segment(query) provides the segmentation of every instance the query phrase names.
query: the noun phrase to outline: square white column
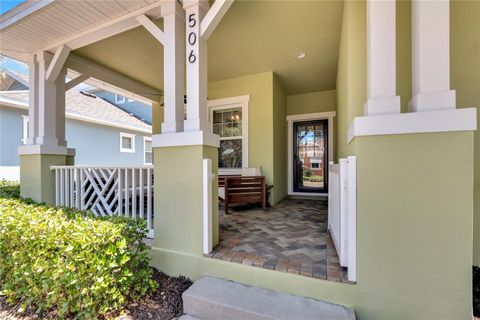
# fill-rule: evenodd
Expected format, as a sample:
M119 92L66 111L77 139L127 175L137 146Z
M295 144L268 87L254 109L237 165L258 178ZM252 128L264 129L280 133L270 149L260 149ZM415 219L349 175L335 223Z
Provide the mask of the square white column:
M184 110L185 65L184 67L185 47L184 43L185 21L185 14L181 5L176 1L166 1L161 8L164 21L164 121L162 124L162 133L174 133L183 131Z
M183 5L186 12L186 45L187 87L187 118L185 121L185 131L209 131L208 122L207 91L207 43L201 36L201 23L209 8L209 4L207 0L184 0Z
M396 12L395 8L396 4L395 0L369 0L367 3L367 89L368 99L364 106L364 112L365 116L387 114L396 114L400 113L400 97L396 95Z
M29 102L33 117L30 127L32 138L30 139L35 145L56 146L66 147L65 134L65 80L66 70L62 69L57 79L52 83L46 81L47 70L52 60L53 55L47 52L39 52L35 58L35 68L32 73L33 81L30 96L33 100Z
M412 91L413 97L409 104L409 110L415 112L436 110L455 109L456 105L455 91L450 89L449 34L449 11L450 1L412 0L412 7Z

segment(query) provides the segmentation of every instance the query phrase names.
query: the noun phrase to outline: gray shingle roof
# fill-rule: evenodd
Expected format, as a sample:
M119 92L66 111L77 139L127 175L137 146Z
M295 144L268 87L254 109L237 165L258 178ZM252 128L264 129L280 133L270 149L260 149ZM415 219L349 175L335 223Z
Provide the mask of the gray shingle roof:
M93 120L102 120L120 125L124 125L136 128L142 130L151 130L151 126L104 100L92 94L83 93L73 89L66 92L66 113L83 117ZM27 102L29 97L28 91L0 91L0 95L9 98L11 98ZM15 76L20 78L23 80L28 81L28 76L23 75L15 72Z

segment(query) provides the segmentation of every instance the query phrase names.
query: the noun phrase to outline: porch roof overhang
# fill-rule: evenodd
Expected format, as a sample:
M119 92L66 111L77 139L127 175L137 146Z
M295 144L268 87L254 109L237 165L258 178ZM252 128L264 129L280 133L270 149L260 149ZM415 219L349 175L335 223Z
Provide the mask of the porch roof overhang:
M147 15L153 19L160 18L161 0L109 1L98 1L94 3L86 1L61 1L45 0L39 1L29 0L0 17L0 30L1 34L0 53L21 61L28 62L32 54L41 51L47 51L53 54L59 48L64 46L72 50L91 44L114 35L139 26L140 22L135 18L141 15ZM158 102L162 95L161 91L117 72L111 68L101 66L88 59L85 59L74 54L70 54L65 63L70 78L74 78L80 75L86 75L90 78L84 82L145 102Z
M159 102L163 97L163 47L141 24L140 16L146 16L158 26L162 28L161 3L172 0L100 1L55 1L47 0L37 1L29 0L22 5L0 17L0 30L1 36L0 53L26 62L32 54L41 51L48 51L53 54L61 45L72 49L66 63L70 77L89 72L90 79L86 82L137 99ZM286 2L282 1L235 1L208 41L208 81L216 81L274 70L283 85L287 94L292 94L335 89L343 6L343 1ZM299 51L306 52L306 58L298 61L294 55Z

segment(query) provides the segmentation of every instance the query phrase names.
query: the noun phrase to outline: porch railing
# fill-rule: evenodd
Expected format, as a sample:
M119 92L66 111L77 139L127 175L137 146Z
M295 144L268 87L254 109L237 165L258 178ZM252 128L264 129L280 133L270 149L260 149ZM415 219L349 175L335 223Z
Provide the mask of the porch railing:
M352 156L347 159L339 159L339 164L330 163L329 168L329 193L328 216L328 227L338 254L341 266L348 268L348 280L352 281L356 281L356 157Z
M52 166L51 169L55 171L55 185L56 205L92 211L96 216L117 215L138 219L146 219L149 232L148 236L153 238L153 166L134 166L130 167L108 166Z

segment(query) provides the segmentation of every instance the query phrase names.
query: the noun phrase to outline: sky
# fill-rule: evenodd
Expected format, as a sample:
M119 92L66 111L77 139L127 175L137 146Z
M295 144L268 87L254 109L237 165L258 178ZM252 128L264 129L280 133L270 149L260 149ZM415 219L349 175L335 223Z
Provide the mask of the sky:
M22 3L26 1L24 0L0 0L0 15L12 9Z
M0 62L0 69L6 69L18 72L23 74L28 75L29 70L28 65L22 62L6 57L4 57L4 60ZM0 0L1 1L3 2L3 0Z

